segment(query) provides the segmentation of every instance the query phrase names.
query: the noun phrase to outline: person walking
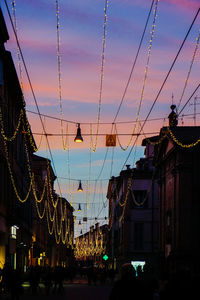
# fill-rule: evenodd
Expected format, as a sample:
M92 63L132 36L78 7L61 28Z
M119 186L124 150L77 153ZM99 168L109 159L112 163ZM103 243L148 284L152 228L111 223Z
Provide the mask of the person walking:
M136 273L134 267L129 263L125 263L127 264L122 265L120 279L116 281L111 291L110 295L109 300L124 300L133 298L134 299L139 299L141 300L141 296L142 290L140 289L140 285L136 278Z

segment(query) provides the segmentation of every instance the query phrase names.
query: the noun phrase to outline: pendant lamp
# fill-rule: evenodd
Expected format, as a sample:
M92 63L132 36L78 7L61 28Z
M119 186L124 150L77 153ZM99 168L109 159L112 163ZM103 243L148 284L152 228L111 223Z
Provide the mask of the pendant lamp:
M79 143L83 142L83 139L81 133L80 123L78 123L77 133L75 138L74 141L74 142Z
M81 209L82 211L81 206L79 202L78 211L81 211Z
M77 191L79 192L83 192L83 190L81 181L80 179L79 184Z

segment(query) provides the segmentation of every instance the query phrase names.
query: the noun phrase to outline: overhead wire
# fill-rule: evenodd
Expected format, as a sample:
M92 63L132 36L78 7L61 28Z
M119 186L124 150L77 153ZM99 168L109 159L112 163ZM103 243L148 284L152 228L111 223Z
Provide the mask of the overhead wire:
M128 80L123 93L122 98L119 105L118 109L112 123L111 135L112 134L114 126L116 120L120 110L123 102L130 83L135 66L137 61L142 44L146 32L147 26L149 21L153 6L154 2L154 0L152 0L152 1L147 18L142 35L140 41L136 55L134 60ZM108 154L109 148L107 148L101 169L97 180L99 179L103 171L106 159ZM153 26L153 28L151 34L151 38L150 42L152 42L153 34L154 29L155 25L156 11L155 12ZM146 71L148 67L148 64L145 70L145 74L144 85L147 73ZM148 54L148 59L150 54L151 48L151 46L150 46ZM112 161L114 157L114 150L112 153ZM141 98L143 97L143 92L144 88L143 87ZM111 161L111 169L113 165L113 164ZM140 99L140 104L139 109L141 106L141 101ZM157 10L157 4L156 6L156 10ZM115 129L116 131L116 127L115 125ZM148 61L149 63L149 58ZM137 119L136 122L137 124ZM102 209L103 211L103 206Z
M139 132L140 133L141 133L152 111L160 95L167 80L176 62L181 51L194 24L200 11L200 8L199 8L187 32L176 55L164 80L157 94L156 98L155 98L143 123ZM122 167L122 169L124 168L133 150L138 139L138 137L136 137L136 139L130 150L128 155ZM199 84L197 88L194 90L196 90L199 88L200 84ZM182 112L182 111L183 110L179 111Z
M185 108L195 94L198 90L200 87L200 82L192 93L191 95L186 102L178 114L179 117L180 114Z
M96 136L94 144L92 147L93 152L95 152L97 147L97 140L99 129L101 113L101 105L102 101L103 85L104 74L105 56L106 37L107 31L106 33L107 24L107 20L108 0L105 0L104 13L104 20L103 29L102 48L101 62L100 81L99 91L98 108L97 123Z
M116 120L113 124L113 122L100 122L100 124L104 125L121 124L129 124L134 123L137 121L135 120L132 120L128 121L120 121L116 122ZM48 118L60 121L61 119L57 117L51 116L46 114L40 113L40 115L45 117ZM161 117L159 118L152 118L147 120L147 122L156 121L162 121L166 119L166 118ZM75 121L67 120L63 119L63 122L75 124L79 123L77 122L79 121ZM81 125L85 125L96 124L98 123L90 122L91 123L85 122L81 122ZM39 115L37 114L39 113L30 110L26 109L26 112L33 114ZM185 114L178 117L183 117L193 115L191 114ZM144 119L141 119L140 122L144 122Z
M150 8L148 14L142 34L139 44L136 54L135 59L134 59L130 74L129 75L127 83L125 87L125 89L123 93L122 98L119 105L118 109L112 123L111 135L112 134L114 126L116 120L120 110L125 97L127 91L132 77L133 72L135 68L136 63L139 55L144 37L146 32L147 26L149 21L153 6L155 0L152 0ZM106 159L108 154L109 148L107 148L103 162L102 167L99 174L97 178L97 180L99 179L103 171Z
M18 37L10 12L7 2L7 0L4 0L4 1L8 15L10 20L11 26L13 30L16 41L19 51L24 67L25 71L28 81L31 91L36 107L39 117L44 133L46 133L46 131L39 108L36 97L33 87L25 60L23 54L19 41ZM56 172L56 168L54 162L53 156L51 150L47 135L46 134L46 139L51 159L52 164L54 169L55 175L57 176ZM61 195L62 195L60 186L58 180L57 181L58 187Z
M150 8L148 14L145 24L144 28L139 44L134 60L132 66L127 82L121 99L120 103L115 116L113 120L113 122L114 124L117 118L123 102L129 86L136 64L141 48L144 38L148 24L152 10L153 6L155 0L152 0Z

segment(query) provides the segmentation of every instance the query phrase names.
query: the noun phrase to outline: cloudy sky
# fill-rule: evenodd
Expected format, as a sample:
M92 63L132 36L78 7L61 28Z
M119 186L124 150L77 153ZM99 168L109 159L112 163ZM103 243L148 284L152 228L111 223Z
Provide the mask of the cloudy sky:
M106 200L105 194L110 176L118 176L125 162L132 165L143 153L140 139L126 162L129 152L134 141L133 139L127 151L123 151L118 143L114 150L105 148L105 133L111 133L113 120L115 121L121 145L126 146L130 140L130 136L121 134L132 134L134 126L133 121L139 116L139 120L144 120L160 88L186 34L200 6L199 0L160 0L157 6L157 17L154 21L156 0L149 21L142 45L129 86L116 119L115 117L127 83L151 4L153 0L108 0L105 46L104 53L105 57L103 73L99 133L96 153L90 150L92 142L95 143L95 135L91 138L90 133L96 134L97 128L101 73L102 55L102 48L105 0L77 0L69 1L59 0L59 26L61 70L61 97L63 119L69 122L63 122L63 131L69 134L67 141L68 149L64 152L61 136L48 136L49 141L61 191L63 196L74 201L74 207L78 208L76 203L83 202L84 214L103 217L107 215L107 208L102 205ZM8 4L13 17L13 11L16 17L18 36L39 107L40 113L60 118L59 84L58 75L56 0L15 0L15 10L12 9L11 0ZM200 27L200 14L199 14L169 77L148 119L161 118L160 120L147 122L144 128L145 134L154 135L162 126L167 124L167 118L172 102L179 103L188 74L191 70L185 91L181 101L180 110L199 83L200 73L200 51L198 47L191 69L191 64ZM25 99L27 104L28 116L36 142L39 146L42 127L37 115L32 113L37 111L24 69L22 64L22 77ZM17 52L17 47L4 2L1 4L11 40L7 43L6 48L11 51L19 75ZM47 133L61 134L61 124L59 120L55 120L45 117L43 120ZM78 145L74 143L77 123L81 124L84 143ZM45 138L43 137L38 155L50 157ZM193 115L179 119L179 125L193 125ZM81 196L76 193L78 180L82 180L84 192ZM184 109L183 114L192 114L195 106L189 105ZM91 208L86 211L85 204L89 200ZM199 125L199 118L198 113L196 119ZM155 35L151 39L152 29ZM141 98L141 110L138 109ZM56 191L60 192L56 182Z

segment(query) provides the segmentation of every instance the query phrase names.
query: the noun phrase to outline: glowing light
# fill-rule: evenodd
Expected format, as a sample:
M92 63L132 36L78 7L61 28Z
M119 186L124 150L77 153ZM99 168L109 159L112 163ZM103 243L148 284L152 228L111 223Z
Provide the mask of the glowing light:
M80 123L78 123L77 133L75 138L74 141L74 142L79 143L83 142L83 139L81 133Z
M83 192L82 184L80 180L79 185L77 191L79 192Z

